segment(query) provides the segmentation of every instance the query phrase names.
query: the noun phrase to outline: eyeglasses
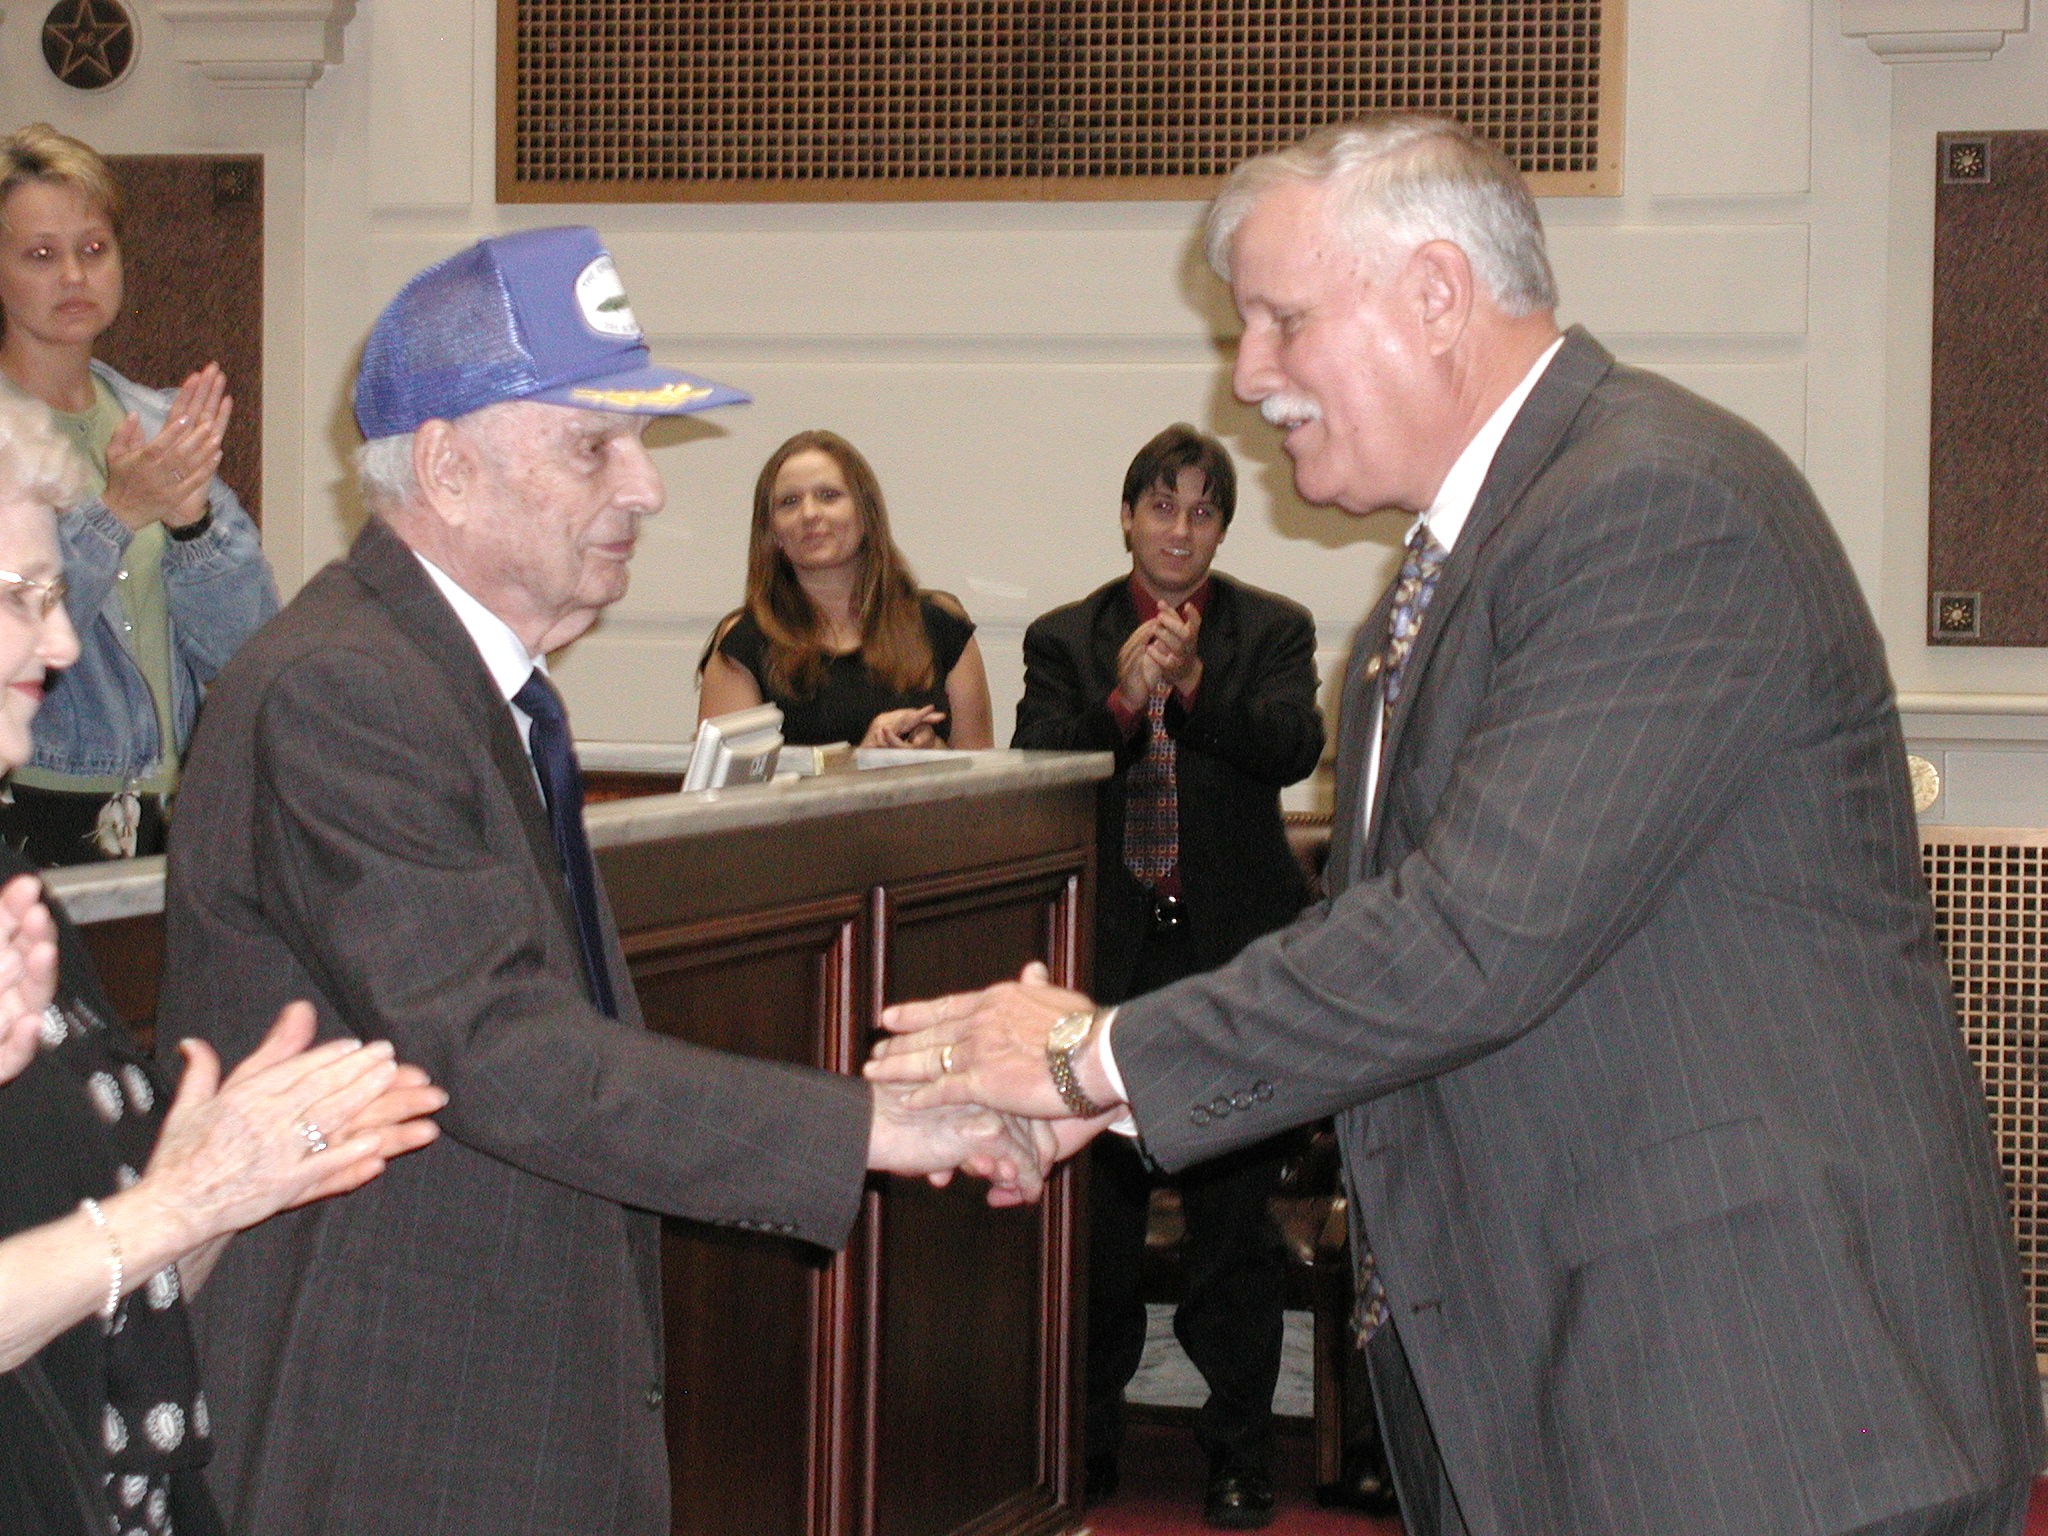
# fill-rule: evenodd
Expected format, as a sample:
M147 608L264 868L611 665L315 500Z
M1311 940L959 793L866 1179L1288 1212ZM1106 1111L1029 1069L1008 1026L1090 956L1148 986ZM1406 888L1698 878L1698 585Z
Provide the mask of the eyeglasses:
M12 571L0 569L0 599L20 617L31 622L41 622L63 602L68 590L67 582L62 576L48 581L38 581Z

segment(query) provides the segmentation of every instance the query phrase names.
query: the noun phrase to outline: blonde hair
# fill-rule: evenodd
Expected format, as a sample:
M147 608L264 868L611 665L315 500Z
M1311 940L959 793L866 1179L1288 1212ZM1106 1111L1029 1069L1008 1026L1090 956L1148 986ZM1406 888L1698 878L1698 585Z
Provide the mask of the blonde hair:
M1287 183L1327 187L1329 227L1362 254L1378 239L1410 250L1434 239L1457 245L1502 312L1515 317L1554 308L1558 297L1537 207L1524 179L1500 151L1451 119L1414 115L1390 115L1319 129L1293 146L1249 159L1234 170L1208 212L1204 243L1209 264L1225 282L1230 281L1231 242L1244 218L1266 194Z
M47 123L37 121L0 140L0 206L17 187L30 182L71 187L104 212L118 233L123 210L118 185L106 160L84 142L60 132Z
M75 451L57 430L50 410L39 401L10 393L0 396L0 500L19 500L63 510L83 499L89 489L85 469Z

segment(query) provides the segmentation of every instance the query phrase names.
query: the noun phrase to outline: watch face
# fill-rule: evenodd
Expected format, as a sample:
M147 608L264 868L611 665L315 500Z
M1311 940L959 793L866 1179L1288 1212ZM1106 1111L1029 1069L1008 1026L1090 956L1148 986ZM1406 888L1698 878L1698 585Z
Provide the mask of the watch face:
M1064 1016L1055 1022L1048 1034L1048 1047L1052 1050L1064 1053L1072 1050L1085 1039L1093 1021L1093 1012L1080 1012Z

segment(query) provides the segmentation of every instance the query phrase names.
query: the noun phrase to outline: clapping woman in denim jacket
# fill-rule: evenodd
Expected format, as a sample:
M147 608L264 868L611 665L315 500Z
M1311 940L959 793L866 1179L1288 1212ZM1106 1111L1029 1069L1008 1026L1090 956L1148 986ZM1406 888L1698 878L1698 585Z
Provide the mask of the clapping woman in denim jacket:
M164 816L204 688L230 656L278 607L275 588L251 520L216 473L232 405L221 368L209 362L172 394L138 386L91 356L93 345L122 310L119 192L107 163L92 148L41 123L0 139L0 391L30 396L48 406L87 467L93 494L60 521L70 617L79 637L81 656L52 687L38 725L35 754L0 795L0 838L39 865L65 864L162 851Z

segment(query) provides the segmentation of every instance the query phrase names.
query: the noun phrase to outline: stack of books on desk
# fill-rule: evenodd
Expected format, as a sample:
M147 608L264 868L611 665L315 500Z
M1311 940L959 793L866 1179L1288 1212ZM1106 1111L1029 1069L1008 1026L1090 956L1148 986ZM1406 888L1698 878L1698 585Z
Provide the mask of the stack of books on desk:
M829 773L852 772L856 768L855 749L849 742L839 742L825 745L785 746L779 756L776 771L779 777L811 777Z
M835 773L873 770L968 769L971 765L971 753L939 749L856 747L844 742L822 746L783 746L776 769L777 778L803 778Z

